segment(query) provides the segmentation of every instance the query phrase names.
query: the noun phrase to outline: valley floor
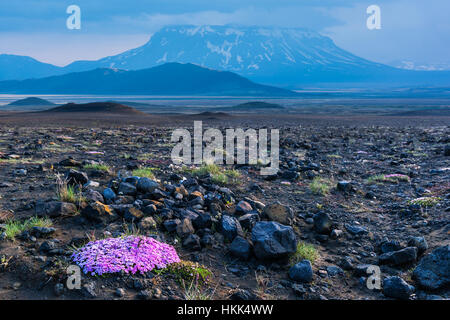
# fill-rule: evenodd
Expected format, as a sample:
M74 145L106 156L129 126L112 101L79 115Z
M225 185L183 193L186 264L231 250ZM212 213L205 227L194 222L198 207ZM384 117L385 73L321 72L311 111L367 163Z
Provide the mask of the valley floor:
M69 290L63 286L67 277L64 267L71 263L70 256L74 245L96 239L126 234L136 227L142 235L151 235L174 246L182 260L200 263L213 274L208 284L198 289L211 299L247 298L258 299L389 299L396 297L397 291L387 286L382 290L369 290L366 285L368 265L380 266L382 279L398 276L405 281L396 283L404 299L450 299L449 253L450 237L450 117L360 116L257 114L146 115L62 114L0 112L0 233L4 235L0 243L0 299L186 299L193 294L174 274L83 276L83 290ZM195 174L196 170L173 166L170 157L172 146L170 138L174 128L192 128L194 120L203 120L204 127L225 128L275 128L280 130L280 173L268 179L259 175L259 169L253 166L232 166L235 176L219 180L209 171L204 176ZM253 223L243 218L247 214L256 214L255 219L266 221L284 221L289 215L289 224L301 245L295 254L282 259L266 261L256 258L252 247L247 260L238 259L231 249L234 237L229 238L220 218L226 215L243 225L236 233L251 245ZM41 210L47 204L58 203L57 175L65 176L70 170L83 171L94 184L83 189L83 200L75 203L77 208L64 212ZM117 195L116 201L107 201L103 196L105 188L110 187L117 193L118 174L131 177L134 172L151 172L163 193ZM36 215L52 220L48 234L17 231L11 238L1 231L11 231L11 219L22 222ZM111 205L119 213L120 219L113 221L92 221L81 213L95 200ZM186 210L208 215L212 224L205 226L194 223L194 228L167 230L168 220L184 219ZM289 275L290 268L303 259L311 261L312 280L304 281ZM437 274L433 288L422 281L417 266ZM227 200L214 207L206 200L208 194L219 194ZM130 224L126 217L131 206L145 214ZM184 183L184 197L177 197L170 184L180 189L179 180L184 176L190 183ZM425 259L433 254L439 260L431 267ZM278 202L284 205L277 214L269 210ZM148 214L145 207L155 204L156 211Z

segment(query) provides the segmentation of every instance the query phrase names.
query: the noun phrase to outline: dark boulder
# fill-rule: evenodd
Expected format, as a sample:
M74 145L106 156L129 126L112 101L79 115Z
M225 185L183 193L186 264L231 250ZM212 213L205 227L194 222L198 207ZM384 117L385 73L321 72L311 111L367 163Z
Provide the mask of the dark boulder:
M241 226L238 220L235 218L228 215L224 215L221 220L220 224L221 228L221 232L225 239L232 242L237 235L242 235L243 233Z
M392 276L384 279L383 284L383 294L387 297L398 299L406 300L410 298L411 295L414 291L416 289L401 278L397 276Z
M444 288L450 286L450 245L446 245L436 249L422 258L413 272L413 277L421 287L430 290L434 290Z
M258 259L274 259L286 257L288 255L295 252L297 247L297 241L296 236L292 227L283 225L276 222L261 221L256 223L252 230L252 240L255 254Z
M230 249L230 253L234 256L243 260L248 260L250 256L251 251L251 247L248 241L242 237L241 236L237 236L233 241L231 244Z
M401 265L412 263L416 261L417 257L417 253L418 251L416 247L408 247L397 251L393 251L385 253L379 256L379 260L380 264Z
M307 283L311 282L313 278L313 272L311 264L309 260L302 260L302 261L296 264L289 269L289 277L293 280L298 282Z

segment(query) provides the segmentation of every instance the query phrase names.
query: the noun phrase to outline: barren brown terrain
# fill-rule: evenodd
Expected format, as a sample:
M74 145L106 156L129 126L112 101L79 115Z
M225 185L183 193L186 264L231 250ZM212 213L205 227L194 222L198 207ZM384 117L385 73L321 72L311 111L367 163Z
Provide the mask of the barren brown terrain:
M188 299L192 292L173 274L151 272L145 275L116 274L103 276L82 275L82 290L68 290L65 285L73 248L93 240L133 233L150 236L174 246L182 260L199 263L213 273L208 282L197 289L210 299L449 299L450 191L450 116L417 116L278 114L250 114L202 113L195 115L26 112L0 112L0 299ZM257 166L237 165L225 167L234 174L218 180L214 173L172 165L170 136L175 128L192 128L194 120L203 120L204 128L275 128L280 130L280 170L276 176L261 177ZM278 258L260 259L252 230L258 221L273 222L291 228L301 249ZM78 176L82 198L71 205L58 194L58 181ZM33 217L47 218L51 225L23 230L11 237L7 232L13 221L24 222ZM366 285L369 265L380 266L382 280L388 279L382 289L369 290ZM150 192L135 191L139 178L132 177L147 169L158 186ZM96 203L111 208L117 219L91 219L87 213ZM308 277L308 265L300 265L305 259L310 262L312 277ZM106 188L114 192L115 197L106 199ZM437 276L424 279L425 272ZM432 266L427 260L435 258Z

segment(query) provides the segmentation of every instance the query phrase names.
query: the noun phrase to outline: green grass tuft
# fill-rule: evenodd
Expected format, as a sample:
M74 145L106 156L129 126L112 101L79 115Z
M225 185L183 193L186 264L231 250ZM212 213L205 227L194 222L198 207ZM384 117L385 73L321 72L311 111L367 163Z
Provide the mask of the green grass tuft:
M311 191L315 194L323 195L327 195L329 192L331 187L331 183L330 180L324 178L316 177L315 177L309 186Z
M292 266L301 261L305 259L309 260L313 264L317 258L318 258L319 254L317 250L313 245L302 242L298 242L296 252L291 256L289 262L291 266Z
M158 270L157 273L160 274L168 273L174 275L180 283L186 282L191 283L195 281L197 285L204 285L209 283L212 276L212 272L206 267L198 263L187 261L181 260L180 262L171 264L164 269Z
M17 235L34 227L50 227L53 225L52 221L48 218L31 217L33 218L28 219L24 221L12 220L7 221L4 225L3 228L6 235L7 239L13 240Z
M89 165L85 165L84 168L86 170L95 170L105 172L110 172L111 168L108 165L104 164L87 164Z
M430 196L428 197L422 197L411 200L407 203L410 205L418 205L421 207L432 207L439 203L439 201L442 199L439 197Z
M153 172L154 170L154 168L141 168L133 171L132 174L135 176L141 177L145 177L150 179L154 179L155 177Z
M75 187L65 184L58 186L57 195L58 199L63 202L73 203L74 204L78 206L83 202L86 200L83 196L81 190L77 190Z
M185 171L190 173L194 176L198 177L200 176L204 176L208 174L210 175L213 183L221 185L226 185L233 184L237 183L239 178L241 177L241 173L239 171L232 169L224 169L220 167L215 164L205 164L200 167L195 169L184 169Z

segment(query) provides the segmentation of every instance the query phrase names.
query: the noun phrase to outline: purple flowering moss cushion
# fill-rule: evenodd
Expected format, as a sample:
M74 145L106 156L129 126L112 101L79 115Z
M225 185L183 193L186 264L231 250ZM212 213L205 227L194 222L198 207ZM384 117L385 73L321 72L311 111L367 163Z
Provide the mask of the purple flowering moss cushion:
M173 246L158 241L152 238L143 236L128 236L120 238L111 238L90 242L87 245L73 253L72 258L75 263L81 267L84 273L90 273L93 275L101 275L107 273L113 273L122 272L135 274L137 272L144 273L153 270L154 268L163 269L168 265L174 263L181 261L180 260Z

